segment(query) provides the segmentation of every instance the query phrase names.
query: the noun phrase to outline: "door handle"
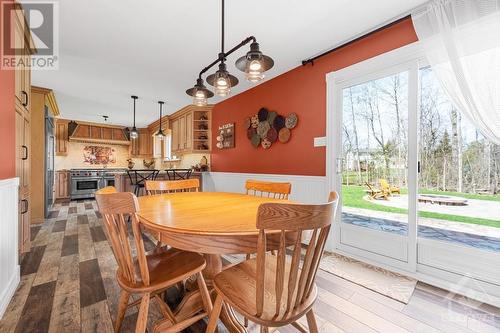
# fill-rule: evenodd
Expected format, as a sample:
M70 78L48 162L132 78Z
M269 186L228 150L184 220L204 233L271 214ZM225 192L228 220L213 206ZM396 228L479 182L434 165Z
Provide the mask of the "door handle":
M29 97L26 91L25 92L24 90L20 92L24 95L25 99L24 97L24 102L21 104L24 106L28 106Z
M28 158L28 147L26 145L22 145L22 147L24 151L24 157L22 157L22 160L27 160Z
M20 214L24 214L28 212L29 205L28 200L24 199L20 201L24 203L24 210L20 212L22 213Z

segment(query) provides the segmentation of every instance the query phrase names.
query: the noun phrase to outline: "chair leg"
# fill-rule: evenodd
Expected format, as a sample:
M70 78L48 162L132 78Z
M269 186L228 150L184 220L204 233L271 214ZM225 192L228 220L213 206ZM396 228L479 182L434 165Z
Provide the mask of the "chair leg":
M261 324L260 329L260 333L269 333L269 330L267 326L262 326Z
M249 323L248 320L248 318L244 317L244 327L247 328ZM251 258L251 254L246 254L246 260L250 260Z
M212 311L212 304L210 295L206 285L205 281L201 272L197 272L197 282L199 290L200 291L205 310L208 316L209 315L210 315Z
M150 295L151 294L147 293L142 296L142 299L140 304L139 313L137 319L136 328L135 333L145 333L147 324L148 314L149 309Z
M216 328L217 328L217 321L219 318L222 308L223 303L222 296L218 295L217 296L211 314L210 313L208 324L205 333L214 333Z
M115 324L114 332L117 333L120 331L123 320L125 316L126 311L128 304L130 293L124 290L121 290L120 299L119 299L117 316Z
M309 331L311 333L318 333L318 329L314 313L312 309L308 311L306 315Z

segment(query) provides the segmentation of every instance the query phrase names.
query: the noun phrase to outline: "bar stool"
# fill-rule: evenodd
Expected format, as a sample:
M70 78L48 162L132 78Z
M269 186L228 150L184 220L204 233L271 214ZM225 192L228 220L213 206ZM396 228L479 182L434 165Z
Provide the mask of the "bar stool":
M145 181L148 180L156 180L157 177L159 173L159 170L155 170L143 169L141 170L127 170L127 173L129 177L132 186L134 186L134 192L133 192L136 196L140 196L141 189L145 189Z
M166 172L169 180L181 180L188 179L190 178L192 173L192 169L165 169Z

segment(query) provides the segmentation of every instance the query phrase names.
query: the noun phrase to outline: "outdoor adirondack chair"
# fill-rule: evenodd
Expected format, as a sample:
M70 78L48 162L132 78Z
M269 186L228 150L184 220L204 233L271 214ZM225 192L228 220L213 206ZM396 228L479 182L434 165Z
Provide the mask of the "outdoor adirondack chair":
M388 196L391 194L387 191L375 188L367 182L365 184L368 188L367 192L371 199L381 199L388 200Z
M401 194L400 188L396 186L392 186L388 183L386 179L379 179L380 187L382 191L386 191L387 192L391 195L394 193Z

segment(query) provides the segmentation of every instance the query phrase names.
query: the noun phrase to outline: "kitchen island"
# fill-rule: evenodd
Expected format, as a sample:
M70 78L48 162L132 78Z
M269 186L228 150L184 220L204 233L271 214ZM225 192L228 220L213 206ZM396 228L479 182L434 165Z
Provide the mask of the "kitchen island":
M131 183L130 179L126 171L122 171L124 172L119 172L115 173L115 180L114 185L118 192L134 192L134 187ZM193 171L190 177L191 179L195 178L199 179L200 185L200 191L203 191L203 176L204 172ZM161 170L157 176L156 180L168 180L167 170ZM171 170L176 170L175 168Z

